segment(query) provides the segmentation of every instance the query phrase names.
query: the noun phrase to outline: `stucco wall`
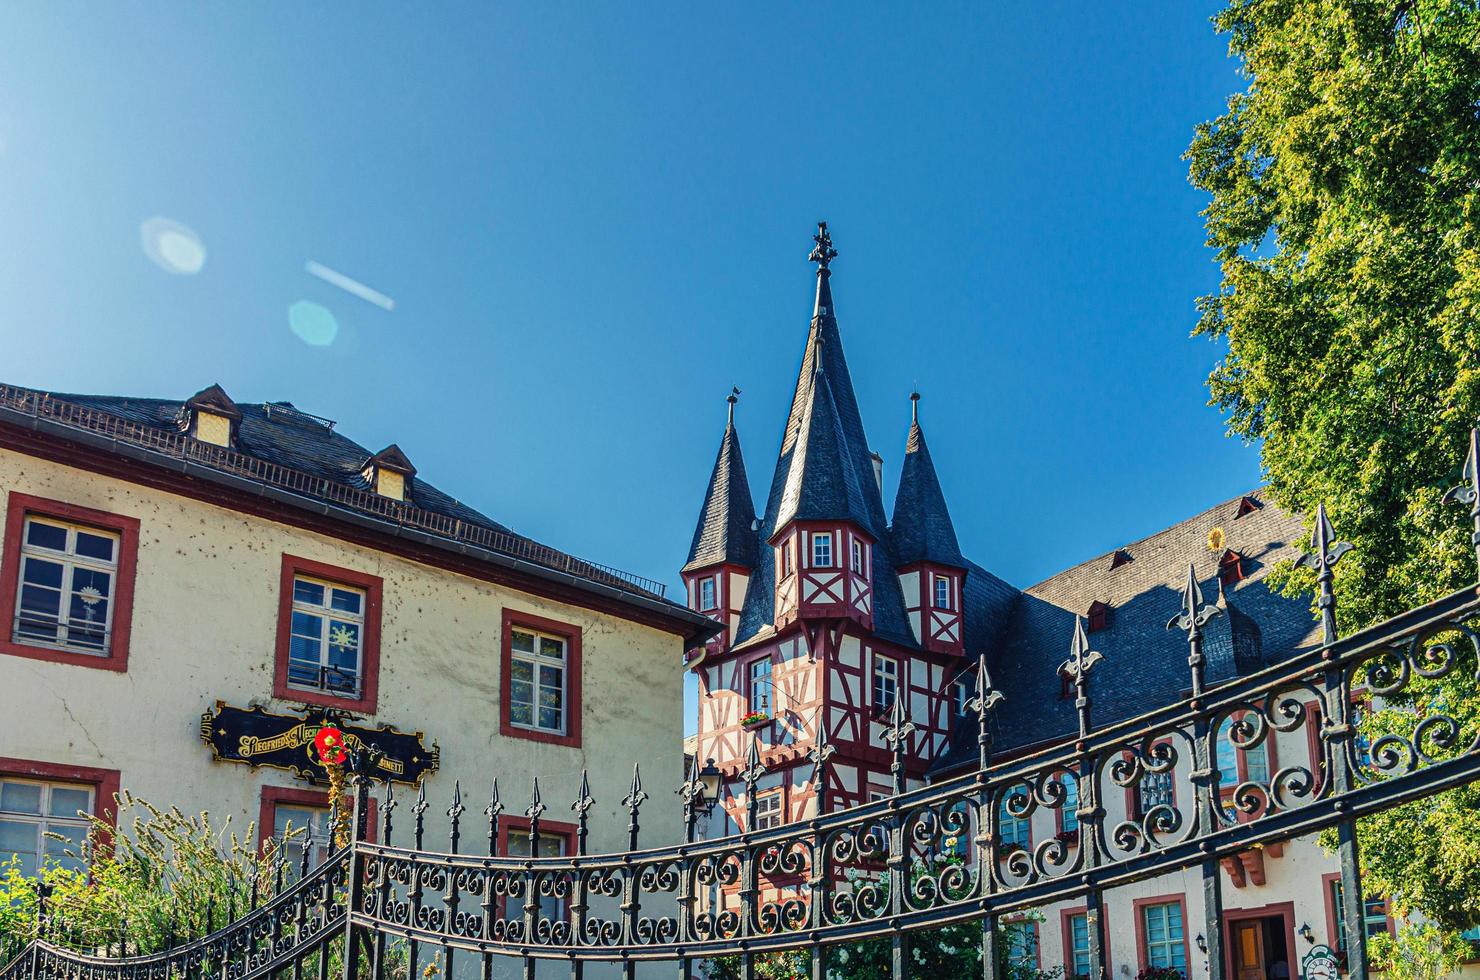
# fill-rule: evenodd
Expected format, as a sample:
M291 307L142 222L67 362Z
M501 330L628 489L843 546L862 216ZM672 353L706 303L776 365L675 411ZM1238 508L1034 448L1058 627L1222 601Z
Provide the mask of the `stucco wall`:
M490 780L496 776L510 813L523 813L533 775L539 775L549 820L567 820L583 766L589 769L594 798L590 847L593 851L624 847L626 818L620 804L638 760L653 799L642 816L644 843L671 843L681 834L679 809L669 790L681 781L681 638L658 630L418 564L302 530L6 451L0 451L0 507L14 491L138 518L141 525L128 671L119 673L0 655L0 756L120 770L123 786L152 801L231 817L236 828L257 817L262 785L304 786L286 772L215 762L198 736L199 718L218 698L239 706L262 703L285 713L292 705L271 699L282 554L287 553L381 577L384 581L379 706L373 721L424 732L441 746L441 771L429 781L428 842L437 847L446 841L445 811L455 778L461 779L469 812L464 823L464 847L480 845L479 823ZM575 748L504 737L499 730L501 615L505 607L578 626L582 630L583 747Z

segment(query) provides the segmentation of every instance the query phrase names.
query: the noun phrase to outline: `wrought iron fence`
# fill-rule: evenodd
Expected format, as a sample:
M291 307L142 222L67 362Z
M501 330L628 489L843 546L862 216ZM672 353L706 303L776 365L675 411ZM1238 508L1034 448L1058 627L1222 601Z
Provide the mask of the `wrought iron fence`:
M626 799L628 850L612 854L587 854L588 815L594 804L585 782L571 805L577 827L573 856L539 857L544 804L537 781L523 815L530 836L527 856L497 853L505 807L496 787L483 811L484 853L464 853L461 842L467 808L455 787L445 852L426 848L424 787L411 809L410 840L395 837L393 788L385 786L377 840L365 833L371 785L356 774L354 840L310 875L222 929L150 956L81 955L52 940L44 917L37 937L0 972L0 980L246 980L263 976L385 980L422 975L428 962L444 977L474 971L489 980L498 961L514 961L526 978L564 974L580 979L589 963L612 963L629 978L643 962L673 963L686 978L707 958L735 954L746 978L767 951L809 950L813 978L825 978L830 948L873 938L889 942L891 977L911 976L910 934L954 924L979 923L982 976L995 978L1004 915L1073 898L1087 909L1090 976L1105 974L1101 898L1105 890L1184 869L1200 869L1208 976L1224 977L1222 859L1333 827L1337 838L1348 973L1361 980L1367 971L1355 819L1480 778L1480 719L1455 714L1434 686L1450 680L1480 685L1480 584L1348 637L1336 636L1334 567L1349 547L1336 540L1322 507L1306 561L1316 572L1324 643L1255 674L1210 686L1204 677L1203 628L1220 610L1206 600L1191 571L1169 627L1188 636L1188 696L1130 720L1099 726L1093 720L1094 688L1103 660L1078 622L1062 670L1073 682L1079 730L1063 742L1021 758L993 759L988 720L1000 699L981 657L975 698L979 759L975 771L943 783L906 791L903 766L913 728L899 699L887 730L894 784L890 798L800 822L709 841L693 840L697 816L707 803L697 772L682 789L687 842L658 848L639 848L640 814L649 800L636 771ZM1233 747L1250 752L1279 737L1308 739L1310 759L1241 781L1219 771L1218 743L1226 735ZM1144 810L1113 820L1106 803L1147 779L1173 774L1194 787L1189 799L1156 796ZM1003 840L1001 821L1057 812L1066 831L1027 848ZM1480 563L1480 436L1474 437L1458 501L1470 505ZM1386 730L1369 741L1356 724L1362 698L1389 710ZM754 741L743 779L751 829L756 826L756 786L765 771ZM819 743L811 751L813 786L825 787L831 746ZM353 759L355 772L371 772L371 758Z
M343 483L263 460L245 453L193 439L182 432L173 432L24 388L0 384L0 407L88 432L175 459L188 460L287 491L346 506L400 525L493 551L615 587L664 597L667 585L654 579L578 558L523 537L431 511Z

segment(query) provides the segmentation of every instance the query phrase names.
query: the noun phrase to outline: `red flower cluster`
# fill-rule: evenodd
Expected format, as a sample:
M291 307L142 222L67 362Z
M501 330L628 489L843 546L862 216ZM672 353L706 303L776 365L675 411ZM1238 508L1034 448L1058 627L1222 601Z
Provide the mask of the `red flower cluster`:
M346 754L344 748L345 741L343 733L337 728L330 726L324 726L317 733L314 740L314 745L320 760L325 766L340 765L346 760Z

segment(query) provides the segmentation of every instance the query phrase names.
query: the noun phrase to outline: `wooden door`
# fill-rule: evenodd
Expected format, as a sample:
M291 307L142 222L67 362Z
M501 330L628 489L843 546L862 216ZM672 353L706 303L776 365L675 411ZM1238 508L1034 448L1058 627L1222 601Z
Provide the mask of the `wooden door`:
M1232 924L1233 940L1232 945L1234 969L1233 974L1235 980L1268 980L1265 969L1263 922L1257 919L1236 921Z

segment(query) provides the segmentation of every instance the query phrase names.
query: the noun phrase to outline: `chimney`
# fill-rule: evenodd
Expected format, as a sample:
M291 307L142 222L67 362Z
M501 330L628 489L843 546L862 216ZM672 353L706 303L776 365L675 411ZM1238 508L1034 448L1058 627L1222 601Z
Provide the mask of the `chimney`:
M878 488L881 500L883 493L883 468L884 462L882 456L876 452L870 453L876 484Z

